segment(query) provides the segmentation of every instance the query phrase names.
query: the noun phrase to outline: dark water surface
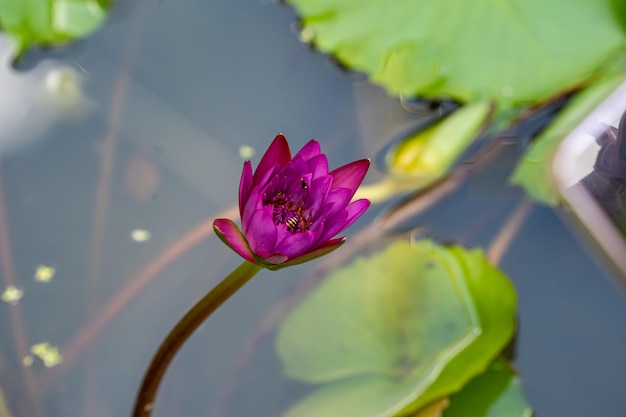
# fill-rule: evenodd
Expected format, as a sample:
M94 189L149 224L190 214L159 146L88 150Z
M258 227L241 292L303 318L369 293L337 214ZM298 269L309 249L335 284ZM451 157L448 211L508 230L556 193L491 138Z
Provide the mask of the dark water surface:
M156 346L185 311L240 261L209 232L210 219L234 205L245 147L255 148L254 164L276 133L283 132L296 150L313 136L319 139L333 167L375 153L394 129L412 117L381 90L341 70L300 43L291 28L297 18L289 7L258 0L170 1L125 3L103 30L57 54L30 54L23 65L29 69L18 72L8 67L9 41L0 37L0 53L4 62L0 72L0 198L0 289L12 284L24 291L18 303L0 302L0 384L15 417L115 417L128 415L138 385ZM513 280L519 292L519 329L516 361L528 399L539 416L623 416L626 405L626 301L549 208L535 207L500 264ZM241 359L241 352L267 312L309 271L311 265L274 272L263 272L207 322L182 350L166 376L154 416L278 416L303 388L282 379L271 336L258 341L254 355L236 380L235 398L226 402L223 390ZM413 222L427 227L431 236L472 246L488 246L523 194L507 187L500 172L513 162L507 158ZM29 349L43 341L59 348L64 361L48 369ZM39 282L33 277L40 265L56 269L50 283ZM382 207L374 207L356 227L371 221ZM374 181L378 174L373 170L366 181Z

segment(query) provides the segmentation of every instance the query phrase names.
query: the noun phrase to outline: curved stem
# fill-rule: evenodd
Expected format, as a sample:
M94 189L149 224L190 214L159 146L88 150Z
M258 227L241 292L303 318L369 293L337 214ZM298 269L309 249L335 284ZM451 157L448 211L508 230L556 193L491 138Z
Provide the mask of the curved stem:
M245 260L241 265L225 278L196 304L179 322L168 335L161 345L152 359L146 372L136 398L132 417L149 417L154 407L154 400L161 381L170 363L180 348L199 326L220 306L255 275L262 268Z

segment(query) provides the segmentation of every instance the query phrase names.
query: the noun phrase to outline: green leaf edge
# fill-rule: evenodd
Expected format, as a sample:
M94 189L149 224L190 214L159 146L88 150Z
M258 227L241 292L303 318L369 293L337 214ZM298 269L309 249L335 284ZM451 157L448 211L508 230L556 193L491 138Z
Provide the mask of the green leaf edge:
M502 323L503 329L492 329L493 338L502 332L501 339L493 342L494 350L488 359L481 359L485 352L479 336L454 358L444 366L441 372L430 386L411 404L406 407L400 414L415 412L432 401L460 390L469 380L485 371L494 357L509 343L515 332L516 324L515 315L517 304L517 297L514 287L507 277L498 269L489 264L482 250L478 249L467 249L460 246L440 247L437 255L449 258L455 257L459 262L455 264L453 259L448 265L458 265L462 271L456 272L465 274L467 286L472 300L483 297L482 303L474 303L478 320L482 315L477 310L485 310L485 306L492 302L499 303L502 307L502 313L509 317L508 323ZM473 268L486 268L492 271L492 285L488 287L489 292L477 288L478 281L482 279L482 274L471 274ZM459 369L466 367L465 362L470 363L469 369L464 378L454 377L459 373ZM480 321L481 328L488 325L484 322Z
M443 412L442 417L466 417L470 415L474 417L504 417L500 414L493 414L502 411L503 406L508 410L506 417L531 417L533 413L523 392L520 379L507 361L500 355L489 365L486 371L469 381L460 391L449 396L449 405ZM485 389L497 391L497 397L481 398L479 394L485 394ZM484 384L490 384L487 388ZM493 391L486 394L494 394Z
M517 301L514 287L503 273L488 263L481 249L468 249L458 246L449 247L441 246L429 240L423 240L414 244L426 246L422 249L436 257L453 258L451 263L449 258L444 264L456 266L455 270L450 272L451 276L459 276L477 265L482 269L487 267L493 273L492 277L497 277L489 288L489 299L493 298L496 302L508 305L503 311L510 319L503 324L505 328L498 340L493 343L493 352L480 360L484 353L484 345L475 342L483 340L480 336L472 338L468 346L442 367L442 371L437 375L433 377L434 381L422 394L404 406L399 403L399 407L390 408L391 415L402 415L414 413L434 400L458 391L470 380L486 370L492 360L512 338L515 330L515 313ZM475 284L482 279L482 274L478 274L465 282L472 298L476 296L477 290L471 286L473 280ZM470 371L461 378L453 377L458 371L455 367L465 368L464 362L471 362ZM322 383L310 396L316 395L319 391L334 383L342 383L342 380ZM287 413L304 401L308 401L309 395L290 407ZM498 336L499 332L493 330L492 335ZM290 376L300 381L300 377ZM485 326L484 321L481 326Z

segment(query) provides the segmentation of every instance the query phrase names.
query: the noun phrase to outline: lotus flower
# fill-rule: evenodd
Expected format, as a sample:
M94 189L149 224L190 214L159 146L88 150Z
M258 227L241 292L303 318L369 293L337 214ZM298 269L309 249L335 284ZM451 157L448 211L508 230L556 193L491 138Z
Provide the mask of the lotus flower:
M359 219L371 203L365 199L350 202L367 171L370 163L368 159L356 161L329 172L327 157L321 153L319 143L314 139L310 141L292 158L285 136L278 134L262 158L253 174L250 160L244 163L239 190L239 208L243 232L230 219L216 219L213 224L215 232L222 241L246 260L269 269L278 269L310 260L331 252L345 242L345 237L333 238Z

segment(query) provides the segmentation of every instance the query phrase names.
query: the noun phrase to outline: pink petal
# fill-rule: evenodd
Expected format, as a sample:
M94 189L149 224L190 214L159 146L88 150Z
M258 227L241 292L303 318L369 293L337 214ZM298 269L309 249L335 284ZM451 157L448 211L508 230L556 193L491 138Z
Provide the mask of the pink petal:
M251 250L245 238L235 223L229 219L216 219L213 223L213 227L216 234L225 244L245 259L253 263L257 263Z
M287 194L292 199L297 200L303 196L309 192L303 189L301 181L302 178L307 178L307 185L311 179L311 174L306 163L302 157L298 157L293 159L290 163L277 173L276 177L280 184L279 188Z
M273 167L266 172L263 176L259 177L252 177L256 179L253 183L253 186L258 186L262 188L271 182L276 176L280 170L290 166L292 164L288 164L284 167L282 167L276 162Z
M329 189L332 182L332 177L328 175L321 177L313 180L309 186L308 207L309 212L315 217L318 215L322 205L326 203L326 199L329 192Z
M306 161L321 153L320 146L316 139L312 139L306 144L302 148L294 157L293 160L300 156Z
M341 238L332 239L325 242L314 250L314 252L321 250L327 249L327 248L336 246L345 242L346 238L344 237L339 237Z
M282 168L277 174L283 181L287 179L298 179L301 175L310 173L307 163L303 158L299 156L299 157L292 159L290 163ZM298 187L300 184L298 181Z
M321 232L317 230L318 238L315 244L315 246L322 244L333 237L344 229L343 225L347 218L348 214L346 210L342 210L331 217L326 218L323 222L324 228Z
M248 197L245 205L241 214L242 228L245 235L249 227L252 216L255 212L263 207L262 200L260 193L259 187L255 187L250 193Z
M291 159L291 155L288 143L283 135L279 134L275 138L263 156L253 175L254 180L252 185L257 185L260 181L269 171L273 170L276 164L277 164L281 167L287 164Z
M252 173L252 169L250 161L246 161L244 164L241 177L239 189L239 204L240 216L243 216L243 210L246 204L249 195L252 189L253 178Z
M336 212L334 203L325 203L320 209L315 218L310 230L319 238L316 240L316 244L323 242L319 239L323 233L326 228L326 224L329 218L336 217L336 214L332 214ZM341 209L340 212L345 214L345 209Z
M346 188L351 191L350 198L352 197L363 180L370 165L370 159L362 159L343 166L336 169L329 173L334 177L332 188Z
M315 239L313 233L309 231L305 232L292 234L280 242L278 244L276 248L277 253L287 256L289 259L303 255L310 249Z
M326 228L321 234L316 243L319 244L331 238L337 234L343 231L353 224L370 206L370 201L366 199L360 199L348 205L345 210L343 210L332 217L325 220Z
M347 206L346 211L349 213L343 225L343 231L349 227L368 209L371 204L369 200L365 199L360 199L353 202Z
M321 246L303 255L289 260L274 267L269 266L268 268L275 270L280 269L284 267L300 264L317 258L327 254L335 250L345 242L345 237L333 239L326 242Z
M254 253L261 258L266 258L275 254L276 253L275 246L276 246L277 234L276 226L272 219L271 208L265 208L265 207L254 212L251 217L248 227L244 230L245 236L253 253Z
M313 175L314 179L319 177L328 175L328 161L326 155L322 154L319 154L306 161L309 170Z
M332 212L328 213L327 216L328 217L332 216L337 211L345 209L350 201L352 197L350 190L346 188L339 188L337 189L331 189L326 198L325 203L333 203L334 205Z

